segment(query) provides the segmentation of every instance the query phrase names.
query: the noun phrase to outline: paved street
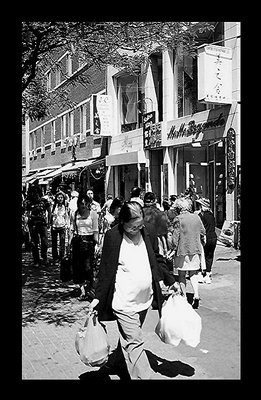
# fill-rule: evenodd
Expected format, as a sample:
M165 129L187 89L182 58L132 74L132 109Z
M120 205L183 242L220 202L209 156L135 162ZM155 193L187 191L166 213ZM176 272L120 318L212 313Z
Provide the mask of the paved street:
M218 244L215 255L215 259L212 271L213 275L213 281L212 285L200 284L200 294L201 300L198 312L202 319L201 343L194 349L182 343L175 347L162 343L154 332L155 327L158 321L158 311L150 310L144 325L145 346L153 372L153 379L179 379L200 380L204 379L217 380L236 380L240 379L240 251ZM79 302L77 298L78 294L73 285L63 285L59 280L59 268L51 265L38 270L31 266L32 259L30 253L22 252L23 263L22 314L22 379L79 380L79 375L87 371L96 370L86 366L81 362L75 349L74 340L78 328L84 324L87 302ZM117 330L113 321L107 325L112 347L117 341ZM193 292L188 280L188 292ZM110 379L119 379L116 375ZM48 252L51 258L50 248Z

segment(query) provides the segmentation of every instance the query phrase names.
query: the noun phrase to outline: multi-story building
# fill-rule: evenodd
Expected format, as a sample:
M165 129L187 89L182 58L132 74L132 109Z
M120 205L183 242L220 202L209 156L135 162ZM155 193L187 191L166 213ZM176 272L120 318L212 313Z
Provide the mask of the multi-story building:
M107 170L106 177L106 191L128 198L131 186L139 185L146 191L151 190L156 193L160 202L163 197L184 192L186 188L192 187L198 195L210 198L212 208L216 218L217 226L221 228L225 220L239 220L239 210L238 183L240 172L240 22L218 22L214 32L202 34L199 38L198 57L194 58L170 51L156 52L150 57L150 63L142 68L141 73L137 76L130 76L109 66L107 76L107 92L112 98L113 109L112 114L113 132L106 161ZM207 75L212 67L201 65L207 60L208 52L215 58L209 61L215 65L214 77L217 81L213 98L198 99L200 88L206 79L211 80ZM221 84L231 93L229 100L221 90ZM213 42L213 46L203 46ZM223 83L218 83L220 77Z
M73 74L87 74L90 82L87 87L80 84L72 85L69 94L69 104L62 109L58 108L54 109L51 116L41 121L32 121L27 119L25 125L25 141L27 140L26 152L28 159L27 166L27 176L23 178L25 185L33 182L37 179L44 191L52 186L53 192L62 181L71 189L85 189L89 186L93 187L98 200L103 201L104 197L104 158L107 153L107 137L94 136L90 134L90 107L92 94L105 94L105 71L99 71L93 67L88 69L72 54L66 52L57 56L57 68L46 71L46 83L48 90L55 90L64 85Z

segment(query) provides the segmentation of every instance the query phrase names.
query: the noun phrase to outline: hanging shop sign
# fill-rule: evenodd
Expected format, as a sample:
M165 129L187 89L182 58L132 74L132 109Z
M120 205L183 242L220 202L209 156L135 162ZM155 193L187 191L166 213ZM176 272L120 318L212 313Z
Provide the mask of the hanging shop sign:
M112 136L112 100L110 95L104 95L96 94L91 96L90 109L90 131L91 135Z
M232 128L230 128L227 133L227 185L229 189L233 189L235 187L236 181L236 139L235 130Z
M143 135L144 149L151 149L161 147L161 143L162 129L161 123L155 123L155 111L152 111L147 113L143 115Z
M208 44L210 45L203 45L198 48L198 101L206 103L232 104L232 49L228 47L214 45Z
M219 138L223 136L229 115L229 106L225 106L218 109L208 110L195 114L192 119L191 116L182 117L172 121L167 121L167 129L163 130L162 139L162 146L175 146L187 144L205 139L209 140Z

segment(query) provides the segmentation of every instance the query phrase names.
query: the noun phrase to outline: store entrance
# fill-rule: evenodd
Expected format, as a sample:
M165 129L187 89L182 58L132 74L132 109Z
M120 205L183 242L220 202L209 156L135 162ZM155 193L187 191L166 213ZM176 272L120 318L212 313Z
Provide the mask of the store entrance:
M225 220L226 210L225 175L224 149L223 142L219 142L212 145L211 142L208 148L207 157L208 161L196 162L186 162L186 188L191 187L198 196L209 198L212 210L214 214L216 222L216 226L221 229ZM194 149L194 156L196 153Z
M186 188L191 187L196 194L201 197L208 197L208 186L209 188L208 181L208 163L191 163L187 162L186 165Z

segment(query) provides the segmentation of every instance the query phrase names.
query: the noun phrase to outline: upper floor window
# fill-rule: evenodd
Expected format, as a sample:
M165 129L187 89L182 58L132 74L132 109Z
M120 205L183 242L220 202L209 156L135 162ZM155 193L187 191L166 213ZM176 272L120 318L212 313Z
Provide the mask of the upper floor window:
M162 69L162 53L155 53L150 56L151 68L153 79L154 88L155 92L157 105L156 105L158 112L158 121L162 121L163 117L163 100Z
M138 76L124 75L118 78L117 81L119 113L120 117L121 131L124 132L136 129L139 124L139 118L138 114L139 108L139 103Z
M45 126L42 126L40 132L41 137L40 138L41 148L41 152L44 153L45 151Z
M47 91L50 91L51 89L51 71L49 71L46 75L46 81L47 87Z
M83 139L86 137L86 104L80 106L79 118L80 120L80 138Z
M56 133L56 122L55 120L51 122L51 149L54 150L55 150Z
M198 81L197 58L185 55L179 52L176 54L177 70L178 105L178 117L181 117L192 114L209 109L215 108L215 105L202 103L198 102L198 96L197 87ZM225 45L221 42L224 38L224 22L220 22L215 24L215 30L210 32L204 32L199 38L199 44L208 43L212 43L218 41L217 45Z

